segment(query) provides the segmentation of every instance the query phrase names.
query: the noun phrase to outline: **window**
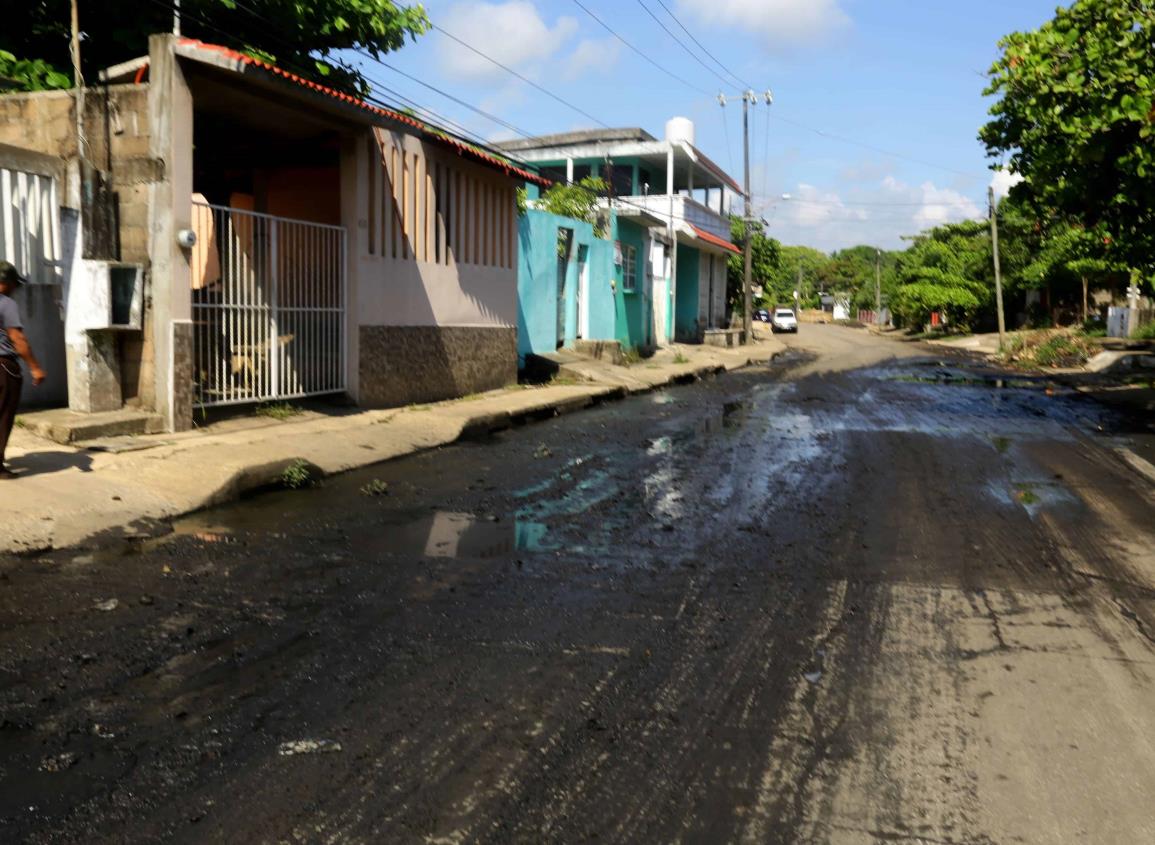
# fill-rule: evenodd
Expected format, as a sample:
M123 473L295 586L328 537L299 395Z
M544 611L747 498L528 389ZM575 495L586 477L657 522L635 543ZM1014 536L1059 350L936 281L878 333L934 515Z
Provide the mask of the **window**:
M643 168L639 168L638 173L638 181L636 193L640 195L647 192L651 193L655 192L655 188L650 171ZM661 186L663 190L665 186Z
M622 284L624 292L632 292L636 290L637 251L635 246L623 244L621 248L623 273Z

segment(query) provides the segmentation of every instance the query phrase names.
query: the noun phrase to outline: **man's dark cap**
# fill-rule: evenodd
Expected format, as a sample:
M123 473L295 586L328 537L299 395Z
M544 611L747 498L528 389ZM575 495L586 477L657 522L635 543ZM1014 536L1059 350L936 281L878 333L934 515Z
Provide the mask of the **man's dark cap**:
M27 283L27 279L19 273L16 267L11 263L7 261L0 261L0 282L19 285Z

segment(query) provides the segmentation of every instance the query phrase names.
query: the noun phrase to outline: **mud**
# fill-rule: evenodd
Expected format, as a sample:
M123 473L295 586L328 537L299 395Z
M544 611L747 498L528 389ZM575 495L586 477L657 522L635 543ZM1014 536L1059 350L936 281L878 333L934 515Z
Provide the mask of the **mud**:
M1113 451L1131 436L1131 425L1077 396L845 328L806 326L777 364L644 396L328 480L316 489L277 492L182 521L168 538L0 562L0 840L15 842L1066 842L1155 841L1155 709L1151 708L1155 613L1155 507L1150 486Z

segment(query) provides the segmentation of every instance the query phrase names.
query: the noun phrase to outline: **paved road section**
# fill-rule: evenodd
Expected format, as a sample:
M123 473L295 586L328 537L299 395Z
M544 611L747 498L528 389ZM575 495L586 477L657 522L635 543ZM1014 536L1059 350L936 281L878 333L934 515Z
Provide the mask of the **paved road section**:
M332 479L321 489L273 494L183 522L166 542L7 561L0 570L0 834L3 842L378 842L1135 843L1155 841L1155 489L1114 451L1134 426L1074 394L935 357L924 348L835 327L807 326L775 364L621 402Z

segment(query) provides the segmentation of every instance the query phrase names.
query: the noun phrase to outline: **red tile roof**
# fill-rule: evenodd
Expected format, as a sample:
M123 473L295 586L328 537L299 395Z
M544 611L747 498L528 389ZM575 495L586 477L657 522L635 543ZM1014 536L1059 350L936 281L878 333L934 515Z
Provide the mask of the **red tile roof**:
M547 187L553 184L551 180L521 168L508 161L449 135L447 131L403 113L379 107L353 96L305 78L272 64L226 47L207 43L192 38L180 38L180 46L216 53L248 66L257 67L295 84L346 103L374 115L407 125L415 129L428 140L455 149L458 154L472 158L486 165L510 175Z
M736 254L741 254L741 250L732 243L692 224L689 224L696 237L713 245L724 249Z

